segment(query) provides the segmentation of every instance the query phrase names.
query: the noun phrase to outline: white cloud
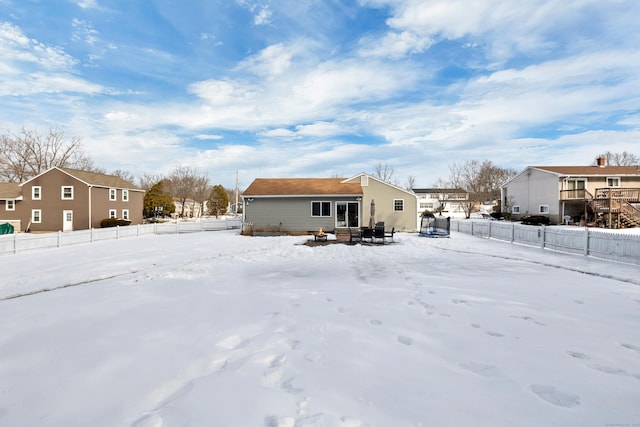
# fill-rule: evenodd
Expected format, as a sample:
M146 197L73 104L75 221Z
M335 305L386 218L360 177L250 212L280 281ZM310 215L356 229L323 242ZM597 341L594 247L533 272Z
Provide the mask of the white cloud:
M72 21L72 25L74 29L72 36L72 40L77 41L84 42L90 45L94 45L98 40L99 32L94 28L90 22L74 18Z
M379 39L368 37L360 41L361 49L360 54L364 56L387 57L396 59L411 54L419 53L423 52L433 44L433 40L429 37L421 36L410 31L403 31L399 32L393 31L389 31L383 38Z
M195 135L194 138L200 140L220 140L224 138L222 135L214 134L197 134L199 135Z
M297 46L286 46L282 44L275 44L267 47L239 64L238 69L245 69L257 75L266 76L276 76L282 74L291 67L293 57L297 50Z
M97 0L79 0L77 4L80 8L85 9L98 8Z
M269 7L265 6L260 8L254 16L254 24L257 25L266 25L270 23L271 21L272 13Z

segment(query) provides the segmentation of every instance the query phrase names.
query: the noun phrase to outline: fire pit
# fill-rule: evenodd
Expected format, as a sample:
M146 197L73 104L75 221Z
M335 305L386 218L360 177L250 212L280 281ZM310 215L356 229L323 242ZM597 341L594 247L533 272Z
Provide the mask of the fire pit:
M319 232L314 233L314 241L326 242L327 240L327 235L323 230L321 227L318 231Z

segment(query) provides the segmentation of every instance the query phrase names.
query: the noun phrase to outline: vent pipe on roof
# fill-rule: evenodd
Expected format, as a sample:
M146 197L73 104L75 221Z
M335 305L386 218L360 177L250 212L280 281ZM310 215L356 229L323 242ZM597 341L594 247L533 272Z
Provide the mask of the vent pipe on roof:
M606 160L604 156L600 156L596 158L597 162L597 166L602 168L606 166Z

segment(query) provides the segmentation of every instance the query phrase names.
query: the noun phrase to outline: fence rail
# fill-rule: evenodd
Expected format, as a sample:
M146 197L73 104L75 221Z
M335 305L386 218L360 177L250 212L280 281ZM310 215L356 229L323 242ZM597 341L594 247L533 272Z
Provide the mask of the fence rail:
M183 222L161 223L82 230L67 232L58 232L38 234L19 233L0 236L0 255L11 254L43 249L60 247L77 244L89 243L106 240L136 237L154 234L173 234L234 229L239 229L242 224L241 218L226 218L215 220L203 220L196 222Z
M486 238L499 240L563 252L628 263L640 264L640 235L634 234L624 234L583 227L571 227L567 228L550 226L538 226L524 225L516 223L491 221L457 220L451 222L451 230Z

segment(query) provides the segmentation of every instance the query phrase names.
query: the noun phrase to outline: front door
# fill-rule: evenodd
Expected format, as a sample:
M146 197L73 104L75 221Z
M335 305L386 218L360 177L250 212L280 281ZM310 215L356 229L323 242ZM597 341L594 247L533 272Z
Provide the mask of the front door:
M73 231L73 211L71 210L64 210L63 213L63 231Z
M359 202L336 202L336 227L359 227Z

